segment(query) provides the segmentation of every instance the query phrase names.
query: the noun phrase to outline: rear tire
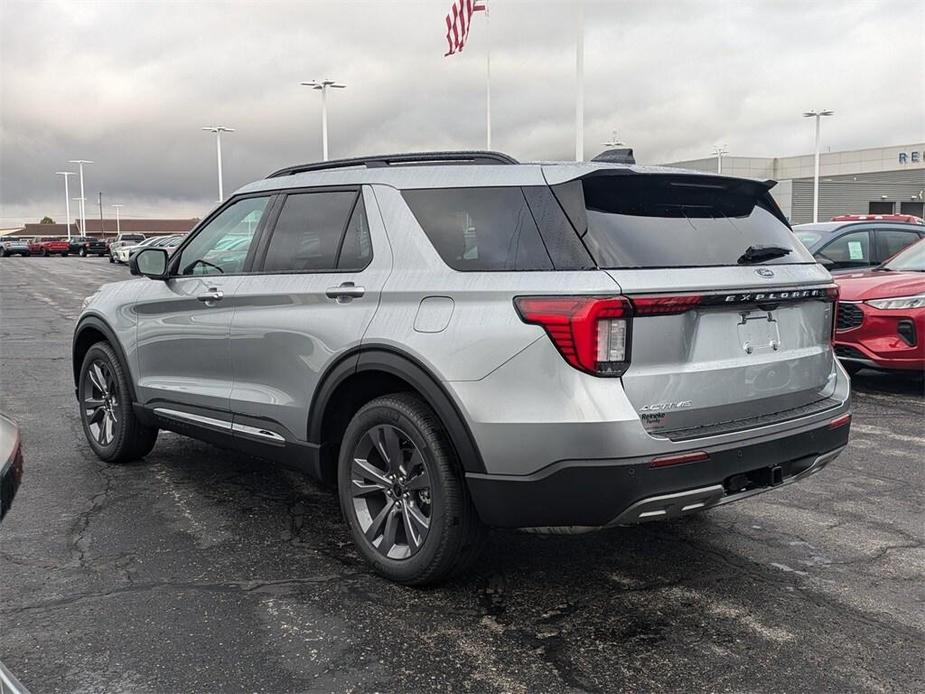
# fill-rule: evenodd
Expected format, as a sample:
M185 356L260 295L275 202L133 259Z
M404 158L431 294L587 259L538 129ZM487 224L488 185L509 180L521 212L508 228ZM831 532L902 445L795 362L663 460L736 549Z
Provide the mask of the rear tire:
M338 490L342 512L358 551L377 573L394 582L409 585L423 585L437 583L463 571L477 559L485 531L470 500L456 455L448 439L443 425L433 411L414 394L398 393L377 398L362 407L348 425L341 444L338 469Z
M70 254L66 252L64 252L60 255L63 257L66 257Z
M112 347L107 342L98 342L90 347L85 356L79 373L78 392L81 420L86 438L97 457L109 463L123 463L138 459L149 453L155 444L158 432L157 428L144 426L135 416L127 373Z
M78 253L80 257L85 257L87 256L87 252L85 248L81 248Z

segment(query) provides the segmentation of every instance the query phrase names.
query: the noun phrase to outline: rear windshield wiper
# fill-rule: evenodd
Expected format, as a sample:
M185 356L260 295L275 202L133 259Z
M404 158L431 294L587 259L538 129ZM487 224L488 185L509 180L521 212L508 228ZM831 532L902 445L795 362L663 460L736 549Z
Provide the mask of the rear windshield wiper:
M791 249L778 246L749 246L742 255L737 259L737 264L748 264L761 262L785 256L791 253Z

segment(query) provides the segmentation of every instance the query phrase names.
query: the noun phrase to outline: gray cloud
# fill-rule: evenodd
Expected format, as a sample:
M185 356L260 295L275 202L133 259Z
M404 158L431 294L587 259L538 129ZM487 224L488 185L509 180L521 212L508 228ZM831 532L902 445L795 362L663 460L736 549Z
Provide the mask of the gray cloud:
M465 53L444 59L443 18L450 0L419 2L29 2L0 1L0 227L48 214L63 216L62 184L53 173L78 156L98 162L87 169L88 215L101 189L105 203L122 202L124 216L201 215L214 203L214 139L199 127L217 122L238 129L224 140L226 191L288 163L320 159L319 95L297 85L301 80L331 76L349 85L330 99L332 156L410 149L475 148L484 145L484 17L477 17ZM613 129L636 150L639 161L654 162L707 155L715 142L727 143L732 154L775 155L810 151L812 127L798 115L814 105L834 108L837 116L825 122L824 145L838 149L916 141L923 139L925 64L920 28L925 22L925 6L914 1L596 2L586 1L586 140L588 156L594 154ZM494 145L522 159L570 158L574 150L574 3L491 0Z

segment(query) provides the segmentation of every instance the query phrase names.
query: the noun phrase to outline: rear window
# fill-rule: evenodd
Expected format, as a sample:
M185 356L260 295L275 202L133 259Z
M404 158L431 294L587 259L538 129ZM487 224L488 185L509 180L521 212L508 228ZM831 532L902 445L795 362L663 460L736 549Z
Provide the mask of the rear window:
M403 191L404 199L442 259L452 268L461 271L582 270L596 266L548 186L515 187L511 186L410 190Z
M823 237L822 233L810 231L796 231L794 232L797 237L807 248L811 248L820 241Z
M813 263L813 258L782 220L764 185L756 182L697 176L648 174L644 175L596 175L557 186L553 190L594 259L603 268L662 268L736 265L748 247L777 246L791 251L782 257L762 261L766 264Z
M536 224L519 187L461 188L406 190L402 195L421 226L443 260L454 269L464 271L548 270L554 268L542 241Z

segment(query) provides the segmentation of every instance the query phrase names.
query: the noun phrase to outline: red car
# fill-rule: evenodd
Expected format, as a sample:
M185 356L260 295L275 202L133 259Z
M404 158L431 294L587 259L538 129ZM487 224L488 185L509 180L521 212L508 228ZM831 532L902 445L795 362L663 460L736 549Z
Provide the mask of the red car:
M836 352L848 372L852 374L865 367L883 369L925 372L925 238L905 249L881 265L869 271L835 276L840 291L834 343Z
M30 243L29 248L31 254L36 255L47 256L55 254L59 254L63 257L68 256L70 249L70 245L67 239L53 238L41 238Z
M907 214L845 214L832 217L831 221L885 221L909 223L923 225L925 222L921 217Z

